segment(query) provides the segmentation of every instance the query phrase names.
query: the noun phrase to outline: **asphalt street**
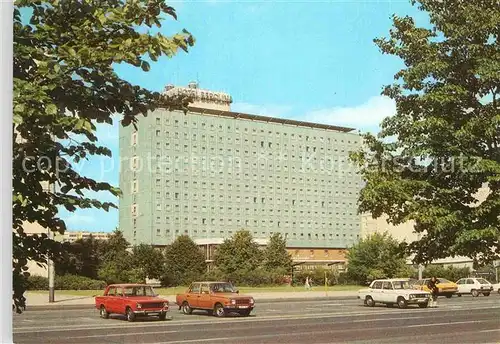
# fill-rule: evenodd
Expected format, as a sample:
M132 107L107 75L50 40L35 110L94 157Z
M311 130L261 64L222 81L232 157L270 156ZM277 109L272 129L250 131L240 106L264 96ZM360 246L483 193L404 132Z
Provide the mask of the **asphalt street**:
M342 343L401 343L405 342L474 343L500 343L500 295L493 294L489 297L473 298L469 296L455 297L451 299L439 298L439 307L435 309L423 309L412 307L404 310L382 306L370 308L363 306L360 300L300 301L283 303L258 303L252 315L248 318L236 316L219 319L200 311L189 315L182 315L174 305L170 310L170 320L160 321L155 318L140 320L131 324L119 315L106 320L99 318L98 310L46 311L30 311L14 316L14 340L16 344L29 343L153 343L157 344L190 343L220 343L243 344L258 343L262 344L295 343L305 344Z

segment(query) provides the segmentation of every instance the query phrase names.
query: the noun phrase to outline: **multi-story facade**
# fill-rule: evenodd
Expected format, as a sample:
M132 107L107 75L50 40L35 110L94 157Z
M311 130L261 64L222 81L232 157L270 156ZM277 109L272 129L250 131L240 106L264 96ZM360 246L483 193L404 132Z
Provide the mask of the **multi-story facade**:
M83 239L83 240L88 239L92 236L94 239L99 240L108 240L112 233L106 232L98 232L76 231L66 231L63 237L63 241L72 243L78 240Z
M170 244L179 235L186 234L202 245L216 244L241 229L249 229L257 240L266 240L274 232L283 233L292 252L299 250L321 249L325 258L324 249L347 248L359 238L361 222L356 203L361 185L360 177L348 162L348 152L359 149L361 142L360 136L348 128L232 112L229 107L232 101L229 95L199 89L195 83L186 88L168 86L166 92L191 94L196 99L189 112L158 110L139 119L137 132L132 126L120 129L120 184L123 194L120 200L120 229L131 244L146 243L161 246Z

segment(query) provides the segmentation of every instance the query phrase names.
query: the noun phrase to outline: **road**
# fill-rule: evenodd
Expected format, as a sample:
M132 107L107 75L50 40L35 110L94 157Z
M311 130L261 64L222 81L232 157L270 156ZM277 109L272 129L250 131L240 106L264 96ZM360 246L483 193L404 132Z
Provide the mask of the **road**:
M493 294L489 297L473 298L469 296L455 297L451 299L439 298L439 308L432 309L409 308L405 310L380 306L369 308L363 306L360 300L302 301L283 303L259 303L251 316L247 318L236 316L219 319L201 312L183 316L175 307L170 311L171 320L146 319L131 323L118 316L105 320L99 318L97 310L86 310L61 312L53 311L30 311L14 317L14 339L16 344L31 343L128 343L172 344L191 343L261 344L298 343L302 344L351 343L367 344L415 342L455 343L500 343L500 295Z

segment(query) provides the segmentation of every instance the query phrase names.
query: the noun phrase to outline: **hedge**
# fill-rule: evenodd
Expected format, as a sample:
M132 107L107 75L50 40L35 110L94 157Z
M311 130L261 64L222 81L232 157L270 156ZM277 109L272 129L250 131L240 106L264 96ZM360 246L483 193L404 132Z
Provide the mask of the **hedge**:
M82 276L70 275L63 275L61 276L55 276L54 284L55 290L98 290L106 288L106 282L98 280L94 280L87 277ZM27 290L48 290L49 283L47 277L39 276L29 276L27 280Z

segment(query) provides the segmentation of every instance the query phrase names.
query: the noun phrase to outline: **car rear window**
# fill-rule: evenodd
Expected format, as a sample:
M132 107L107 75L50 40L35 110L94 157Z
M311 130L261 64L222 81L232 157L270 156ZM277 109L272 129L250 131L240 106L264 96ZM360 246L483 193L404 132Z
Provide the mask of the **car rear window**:
M489 284L489 282L482 278L478 278L477 281L482 284Z

